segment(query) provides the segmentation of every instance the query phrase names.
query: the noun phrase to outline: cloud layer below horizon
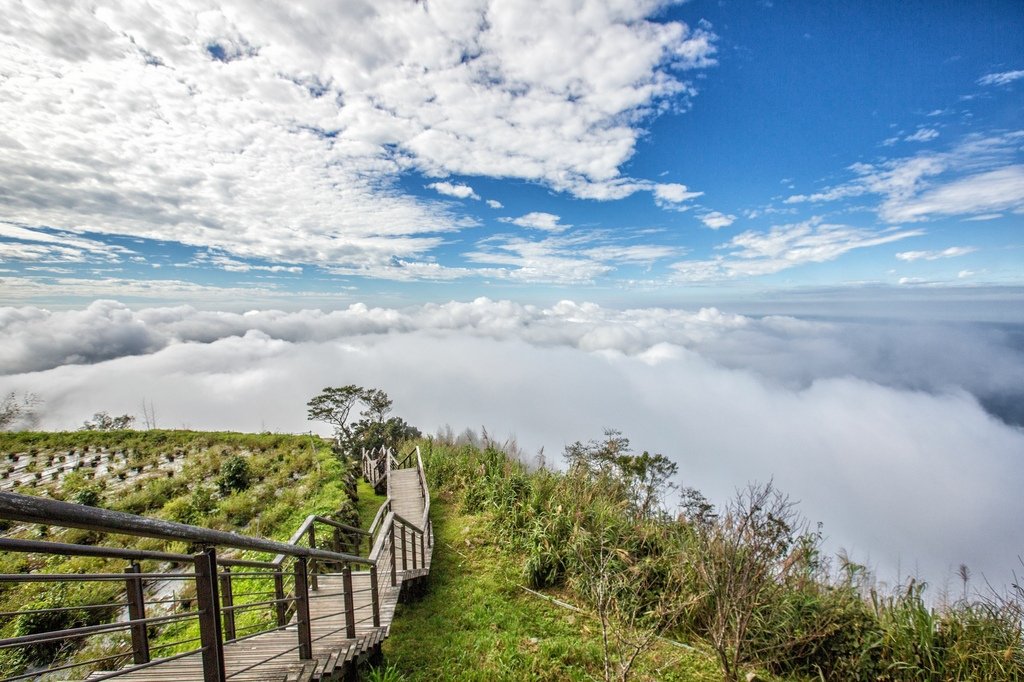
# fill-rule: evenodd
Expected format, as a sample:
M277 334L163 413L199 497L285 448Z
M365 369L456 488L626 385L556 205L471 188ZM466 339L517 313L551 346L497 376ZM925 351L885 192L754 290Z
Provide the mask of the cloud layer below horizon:
M615 310L567 301L546 308L480 299L396 310L355 305L340 311L222 313L183 307L132 310L114 301L99 301L81 310L54 312L29 307L0 309L0 391L36 391L45 401L44 428L74 428L95 411L140 414L142 401L153 401L159 426L210 429L306 431L305 402L325 385L352 383L383 388L396 399L396 411L428 432L447 422L457 429L484 426L497 435L515 434L528 453L544 447L550 461L570 441L599 437L604 427L621 428L638 448L662 452L679 462L684 484L696 486L720 502L745 481L771 479L795 498L811 521L823 521L832 547L844 546L890 577L898 566L939 581L961 561L998 583L1008 578L1024 538L1019 522L1024 510L1016 485L1024 473L1024 431L993 416L981 404L1017 404L1024 381L1022 330L1006 326L819 322L786 317L751 318L708 309L691 312L662 309Z

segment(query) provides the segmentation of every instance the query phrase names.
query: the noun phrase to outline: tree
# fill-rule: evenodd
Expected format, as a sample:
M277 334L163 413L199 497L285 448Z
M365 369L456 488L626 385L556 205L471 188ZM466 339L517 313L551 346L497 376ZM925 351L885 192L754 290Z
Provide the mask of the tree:
M633 515L639 518L650 518L657 512L666 493L676 487L670 480L678 474L678 465L661 454L651 454L645 451L638 455L630 453L630 441L617 430L606 428L603 441L576 442L566 447L565 454L571 472L582 473L591 478L603 477L618 486L623 496L629 503Z
M364 389L360 398L361 402L365 405L365 409L361 412L361 416L365 419L375 422L379 424L384 423L386 415L391 412L393 402L384 391L377 389Z
M32 428L38 421L37 408L42 402L38 396L32 393L24 393L20 399L15 392L11 391L0 402L0 430L5 430L21 428Z
M364 391L361 387L351 384L339 387L326 387L316 396L307 402L308 412L308 419L326 422L334 427L336 439L345 443L351 439L351 432L348 423L349 415L356 403L362 399Z
M308 402L308 419L326 422L334 426L336 439L344 450L356 453L362 448L371 449L378 448L382 445L391 445L420 435L419 430L411 426L399 417L388 417L394 403L383 390L374 388L367 389L352 384L340 387L328 387ZM357 404L364 406L359 414L361 418L353 424L349 423L350 414Z
M104 411L94 413L92 421L85 421L83 425L79 430L86 431L107 431L126 430L131 428L135 421L135 417L127 414L119 416L113 417Z

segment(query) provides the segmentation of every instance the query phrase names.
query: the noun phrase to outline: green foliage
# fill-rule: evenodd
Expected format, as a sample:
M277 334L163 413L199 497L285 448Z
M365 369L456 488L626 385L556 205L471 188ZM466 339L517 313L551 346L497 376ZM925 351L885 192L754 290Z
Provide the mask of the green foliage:
M835 576L820 551L821 531L809 531L789 501L770 484L745 488L733 501L719 510L693 488L683 488L678 519L657 511L660 492L668 489L670 471L651 455L631 455L628 440L611 430L602 441L578 442L567 448L568 472L531 471L485 436L477 447L473 438L422 441L427 479L436 495L457 503L462 512L487 524L486 538L514 558L518 579L530 587L556 590L585 605L608 626L605 676L621 679L631 646L661 628L716 654L720 677L735 680L754 670L766 678L894 682L992 680L1024 681L1024 592L962 601L938 609L926 604L923 585L912 585L884 599L872 592L863 567L844 560ZM598 649L589 667L591 678L602 653ZM653 493L653 504L644 504L648 490ZM563 666L561 676L573 677Z
M80 430L87 431L118 431L131 429L135 421L135 417L126 414L118 416L110 416L105 410L94 414L91 421L86 420Z
M232 455L225 460L221 466L217 484L222 495L227 495L233 492L239 492L247 490L250 485L250 469L248 461L244 458L237 455Z
M66 433L0 432L0 462L14 454L37 465L71 459L71 451L88 452L86 468L61 474L60 478L36 489L36 493L70 501L87 501L93 490L101 495L99 502L115 509L286 541L309 513L332 515L342 509L356 510L348 496L350 469L334 455L328 442L305 435L206 433L178 431L78 431ZM111 581L100 583L71 583L60 592L50 592L43 583L10 583L0 586L0 612L57 606L71 606L58 623L56 615L24 614L0 624L0 638L30 632L109 621L116 615L110 610L77 607L123 601L123 582ZM0 676L19 674L28 665L107 656L124 642L113 635L106 634L71 641L66 647L22 648L0 651ZM46 557L34 554L0 553L0 573L123 572L124 562L80 557ZM38 537L38 530L45 530L47 540L179 552L191 551L185 544L79 530L15 524L10 533L15 537ZM195 620L156 628L151 634L153 647L197 636ZM236 596L273 590L268 581L238 576L234 579ZM273 609L259 608L239 614L239 626L271 621ZM108 477L91 480L88 463L98 456L108 469ZM195 642L161 650L161 656L195 647ZM222 478L230 483L222 496L213 484ZM237 597L242 602L266 597ZM145 570L160 570L154 564ZM117 472L127 473L122 481Z
M327 387L307 403L308 419L326 422L335 428L335 437L343 451L358 456L363 448L368 450L377 449L383 445L393 447L403 442L420 436L419 430L411 426L399 417L386 417L391 411L393 402L383 390L372 388L368 389L351 384L339 387ZM353 424L348 423L352 410L360 403L363 407L359 420Z

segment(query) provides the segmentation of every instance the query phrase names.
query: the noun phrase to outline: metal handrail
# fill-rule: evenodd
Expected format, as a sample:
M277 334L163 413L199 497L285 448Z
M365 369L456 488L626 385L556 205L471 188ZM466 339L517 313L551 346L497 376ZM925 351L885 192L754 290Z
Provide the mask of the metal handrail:
M429 500L419 447L415 447L399 461L391 448L381 447L378 455L362 452L367 470L387 480L388 494L367 530L314 514L307 517L287 543L16 493L0 493L0 518L30 523L183 542L197 548L198 554L96 546L0 537L0 551L121 559L132 563L124 573L13 574L0 576L5 580L126 581L128 598L129 619L0 640L0 649L119 630L131 630L133 650L112 657L135 656L135 665L100 676L102 680L201 652L205 679L223 679L223 644L298 625L299 644L288 651L298 650L301 658L312 657L311 643L323 637L310 638L309 622L329 618L331 614L310 617L309 601L316 597L344 597L347 636L355 637L355 624L372 621L375 628L380 625L378 571L389 563L392 587L396 584L396 567L407 572L407 549L411 554L412 570L424 569L427 556L423 540L430 541ZM144 617L143 579L196 580L198 610L166 615ZM199 617L202 648L151 661L148 652L168 648L170 644L150 648L146 632L149 626ZM416 466L420 491L424 499L424 513L419 525L394 512L390 491L392 470L410 465ZM261 631L236 637L234 613L277 606L277 627ZM263 574L275 581L275 591L237 596L264 596L255 602L233 604L231 578ZM342 592L327 594L310 593L316 589L318 565L341 564L344 587ZM355 553L319 549L314 528L318 523L334 528L333 549L343 542L357 548ZM195 565L195 572L141 572L141 560ZM275 554L273 561L263 561L219 556L214 547ZM360 608L372 612L354 623L353 593L370 591L373 602ZM370 568L370 587L352 590L352 565ZM282 577L295 576L294 597L285 597ZM297 620L287 626L285 604L295 604ZM362 536L372 542L367 557L358 555ZM231 571L229 567L270 570L267 574ZM294 570L282 568L287 558L295 558ZM82 608L111 608L97 603ZM217 583L221 584L222 601L218 596ZM308 546L300 545L308 534ZM219 622L223 616L223 635Z
M369 563L365 558L352 555L311 548L159 519L14 493L0 492L0 517L25 522L76 528L94 531L119 533L152 538L197 543L209 546L220 546L299 557L358 563Z

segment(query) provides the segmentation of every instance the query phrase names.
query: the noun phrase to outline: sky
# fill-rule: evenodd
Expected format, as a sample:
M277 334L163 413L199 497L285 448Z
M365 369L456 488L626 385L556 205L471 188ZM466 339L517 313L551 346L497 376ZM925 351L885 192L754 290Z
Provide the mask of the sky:
M152 401L162 426L297 431L309 430L303 403L326 383L380 386L396 399L396 409L421 428L481 426L555 459L566 444L618 427L639 446L678 460L684 481L722 501L746 481L773 478L831 538L891 574L918 568L938 582L961 562L999 581L1016 567L1024 542L1017 482L1024 478L1024 18L1019 2L753 2L414 0L259 2L64 3L0 0L0 391L40 395L44 428L74 428L98 410L141 414L142 401Z

